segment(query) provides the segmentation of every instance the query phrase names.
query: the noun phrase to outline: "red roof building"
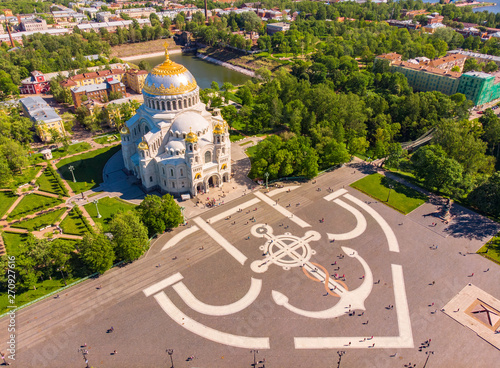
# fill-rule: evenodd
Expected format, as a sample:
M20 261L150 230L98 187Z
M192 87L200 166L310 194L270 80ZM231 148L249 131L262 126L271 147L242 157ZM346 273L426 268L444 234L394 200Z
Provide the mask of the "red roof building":
M38 94L47 92L50 90L50 86L49 81L46 80L44 74L40 72L35 70L36 71L31 72L31 76L21 81L20 94Z

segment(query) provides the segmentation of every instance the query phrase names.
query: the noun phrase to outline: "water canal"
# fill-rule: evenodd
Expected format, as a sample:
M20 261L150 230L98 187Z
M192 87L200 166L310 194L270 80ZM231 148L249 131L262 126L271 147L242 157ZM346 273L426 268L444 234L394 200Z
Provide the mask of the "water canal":
M194 76L200 88L210 88L212 81L216 81L219 85L221 87L223 83L228 82L234 85L239 85L244 83L252 77L248 76L227 68L204 61L191 54L170 54L170 59L175 62L184 65ZM164 54L160 56L148 57L137 56L135 58L127 60L136 65L141 61L144 60L149 64L151 69L165 60Z

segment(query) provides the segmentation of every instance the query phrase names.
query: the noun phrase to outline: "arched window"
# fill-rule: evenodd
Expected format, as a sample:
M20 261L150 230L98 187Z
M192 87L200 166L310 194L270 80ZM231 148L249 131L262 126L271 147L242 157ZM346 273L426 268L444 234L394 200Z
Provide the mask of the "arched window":
M195 162L198 163L199 163L199 159L197 155L195 158Z
M225 149L223 146L222 150L222 154L225 154Z
M205 154L205 163L207 163L211 162L212 158L211 156L211 152L209 151L208 150Z
M146 125L144 125L143 131L144 129L144 134L148 133L150 131L148 126Z
M180 171L180 175L182 178L183 174L183 170L181 167Z
M176 101L172 101L173 110L174 110L178 109L176 107Z
M169 101L167 101L167 110L171 110L171 102Z
M170 176L174 176L174 169L170 169Z
M188 100L184 99L184 108L187 108L187 101Z
M164 176L165 174L165 168L163 166L162 170Z
M154 177L150 176L150 182L153 182L153 178Z
M192 151L192 145L187 146L189 147L189 151Z
M162 108L162 110L165 110L165 102L163 101L161 102Z

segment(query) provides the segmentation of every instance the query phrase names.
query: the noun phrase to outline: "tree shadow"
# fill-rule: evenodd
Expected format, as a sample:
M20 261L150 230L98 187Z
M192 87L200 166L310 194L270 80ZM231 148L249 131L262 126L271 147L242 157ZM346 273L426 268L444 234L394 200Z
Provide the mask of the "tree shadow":
M372 174L377 172L377 170L376 166L366 162L359 162L355 163L349 164L351 165L349 166L361 172L362 173L367 175Z
M456 238L461 237L468 239L483 240L496 235L500 230L500 224L493 221L459 205L453 204L450 212L453 217L452 221L446 229L444 230L447 234Z
M397 193L402 194L409 198L420 199L426 202L429 198L427 195L399 182L389 178L383 176L381 180L381 185L388 189L392 186L392 190Z

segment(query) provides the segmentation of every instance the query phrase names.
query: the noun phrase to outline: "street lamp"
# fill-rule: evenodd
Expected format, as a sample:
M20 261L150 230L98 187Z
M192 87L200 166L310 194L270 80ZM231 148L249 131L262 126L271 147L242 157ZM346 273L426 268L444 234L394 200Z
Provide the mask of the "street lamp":
M76 181L74 174L74 166L70 165L72 166L70 166L67 168L71 171L73 178L73 182L77 182Z
M83 356L83 360L84 359L86 364L86 368L90 368L89 365L87 356L88 352L85 348L80 348L79 347L78 352L81 352Z
M434 354L434 351L428 351L426 352L427 358L423 367L424 368L425 368L430 357L430 356Z
M172 349L166 349L167 354L170 356L171 364L171 368L174 368L173 359L172 354L173 356L174 350Z
M265 175L266 181L266 189L268 189L268 178L270 174L267 172L263 175Z
M60 271L63 278L63 280L66 287L67 285L66 280L62 270L64 269L64 266L61 266L63 267L56 269L59 271Z
M339 357L338 363L337 367L340 368L341 360L342 357L345 353L345 351L337 351L337 353Z
M391 191L394 187L394 185L390 184L389 185L389 191L388 196L386 202L388 202L390 197Z
M185 207L181 206L180 208L183 219L183 223L185 226L186 222L185 220L184 213Z
M96 205L97 214L97 218L101 218L102 217L100 213L99 212L98 207L97 203L98 205L98 201L97 199L92 202Z
M253 362L253 367L256 367L257 364L256 359L256 354L260 352L259 351L254 349L249 352L253 353L254 363Z

